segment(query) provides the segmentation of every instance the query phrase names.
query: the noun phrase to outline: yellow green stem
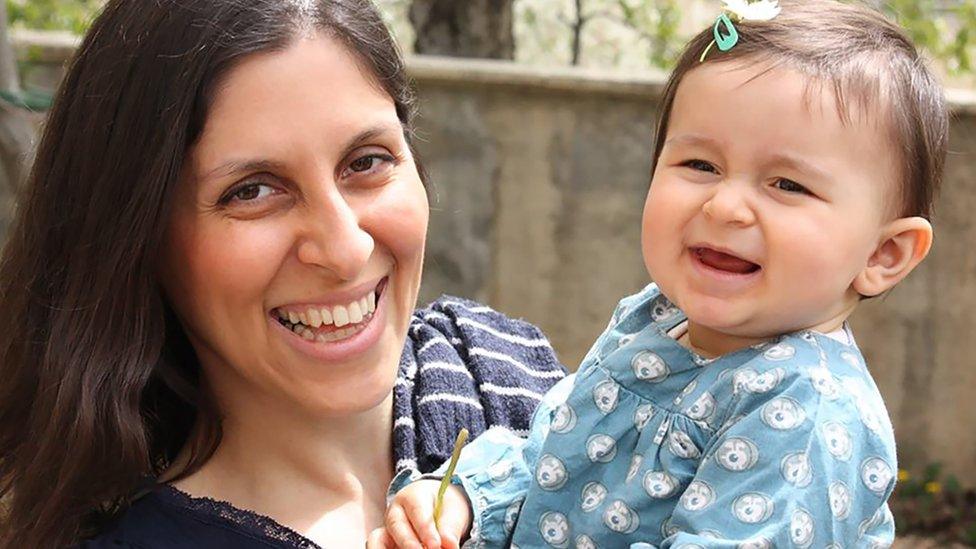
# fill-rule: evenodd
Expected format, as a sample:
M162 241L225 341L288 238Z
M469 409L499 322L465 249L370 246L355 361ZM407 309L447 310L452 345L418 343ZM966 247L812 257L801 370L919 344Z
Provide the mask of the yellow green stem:
M447 489L451 482L459 457L462 448L468 439L469 433L466 428L462 428L458 434L447 470L441 481L435 502L434 511L434 516L435 526L439 529L439 520L442 510L443 499Z

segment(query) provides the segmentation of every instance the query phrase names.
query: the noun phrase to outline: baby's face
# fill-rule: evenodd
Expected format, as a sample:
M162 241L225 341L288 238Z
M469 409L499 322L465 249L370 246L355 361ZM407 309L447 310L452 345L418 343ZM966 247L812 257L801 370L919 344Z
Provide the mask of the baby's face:
M791 69L736 62L706 64L689 72L678 88L664 145L645 205L642 233L642 250L647 270L664 294L686 313L691 322L717 332L743 338L763 338L800 329L819 328L845 317L859 298L851 286L855 276L865 268L880 242L882 228L891 218L898 174L897 161L885 128L876 112L852 112L851 121L842 122L830 86L821 87Z

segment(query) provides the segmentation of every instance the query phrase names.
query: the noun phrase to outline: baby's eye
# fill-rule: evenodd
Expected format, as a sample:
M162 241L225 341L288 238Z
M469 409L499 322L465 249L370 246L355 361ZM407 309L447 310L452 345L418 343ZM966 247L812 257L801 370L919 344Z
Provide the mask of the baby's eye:
M700 171L711 173L718 173L717 168L709 162L697 159L693 159L685 162L681 165L695 170Z
M785 178L778 178L774 184L774 187L789 193L808 194L812 194L808 189L796 182Z

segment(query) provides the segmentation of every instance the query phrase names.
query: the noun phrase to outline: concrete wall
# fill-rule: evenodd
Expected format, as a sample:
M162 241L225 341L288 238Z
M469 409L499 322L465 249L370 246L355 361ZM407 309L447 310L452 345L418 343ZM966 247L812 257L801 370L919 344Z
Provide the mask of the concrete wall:
M546 331L566 364L573 368L605 323L618 298L648 282L639 251L640 214L649 178L652 130L663 74L624 75L556 69L544 71L495 62L415 58L409 64L422 98L421 153L434 180L428 259L422 298L427 300L443 292L484 300L504 312L536 322ZM853 320L858 338L895 421L902 465L914 469L939 460L968 484L976 486L976 362L976 224L971 220L976 208L976 93L950 92L954 112L948 172L936 220L937 239L927 263L887 297L864 304Z

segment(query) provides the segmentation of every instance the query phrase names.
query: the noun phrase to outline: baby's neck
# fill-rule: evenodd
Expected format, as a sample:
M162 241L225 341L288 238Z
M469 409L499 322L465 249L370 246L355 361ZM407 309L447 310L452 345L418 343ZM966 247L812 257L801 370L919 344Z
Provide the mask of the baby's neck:
M706 358L712 358L728 354L744 348L771 340L781 334L774 334L766 336L741 336L725 333L693 322L689 320L687 324L687 330L676 339L680 344L699 355ZM833 332L841 328L849 315L851 311L846 311L842 314L805 329L817 332L824 333Z

